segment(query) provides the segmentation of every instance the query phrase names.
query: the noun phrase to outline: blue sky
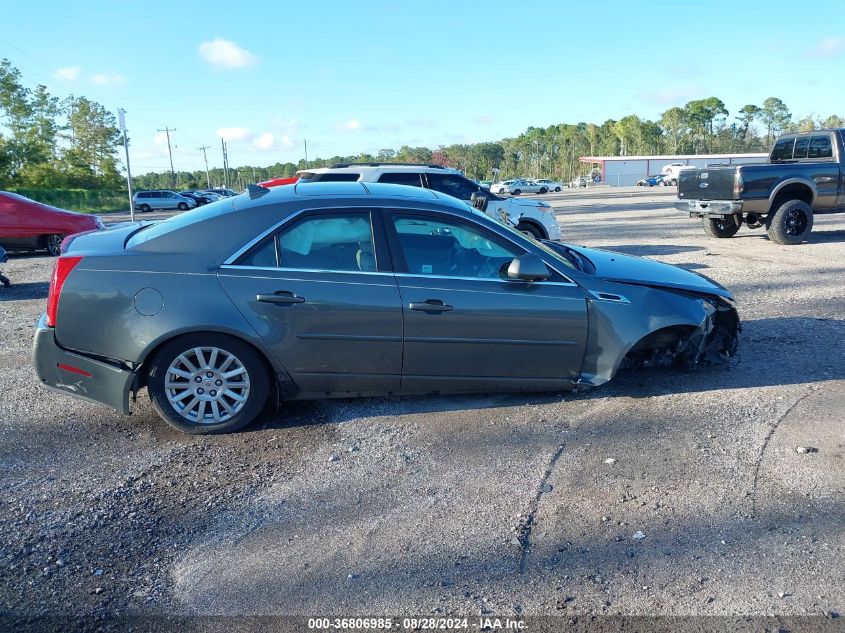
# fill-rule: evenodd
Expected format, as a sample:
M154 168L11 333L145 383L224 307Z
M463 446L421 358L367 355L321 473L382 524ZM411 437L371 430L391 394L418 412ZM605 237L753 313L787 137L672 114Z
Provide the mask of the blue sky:
M733 116L746 102L759 104L770 95L782 98L796 117L845 115L845 5L839 0L816 0L809 11L790 1L759 2L674 0L658 3L606 0L600 3L427 1L219 2L43 0L6 4L0 38L0 57L8 57L31 85L45 83L55 95L83 94L114 110L125 107L130 132L133 173L168 170L167 147L159 128L172 127L176 169L199 169L203 163L199 145L209 145L209 164L220 165L220 136L227 136L231 166L296 161L303 156L303 139L308 139L309 157L340 155L403 145L434 145L491 140L517 135L529 126L619 118L631 113L654 119L666 108L713 95L722 99Z

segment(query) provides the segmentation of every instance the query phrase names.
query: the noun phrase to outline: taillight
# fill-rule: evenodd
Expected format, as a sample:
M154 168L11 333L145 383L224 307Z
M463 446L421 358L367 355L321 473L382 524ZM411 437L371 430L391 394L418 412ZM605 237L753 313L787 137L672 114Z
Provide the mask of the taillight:
M734 183L733 194L734 199L739 199L744 189L744 183L741 172L737 170Z
M56 261L53 271L49 288L47 307L47 325L55 328L57 310L62 287L71 271L76 267L83 258L76 256L60 256Z

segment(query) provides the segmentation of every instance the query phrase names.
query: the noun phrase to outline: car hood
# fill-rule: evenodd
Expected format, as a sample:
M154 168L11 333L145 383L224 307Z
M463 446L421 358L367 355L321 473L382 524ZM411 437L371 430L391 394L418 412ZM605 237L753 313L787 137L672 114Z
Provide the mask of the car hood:
M610 281L684 290L719 296L733 300L731 292L716 282L703 275L671 265L645 258L621 254L616 252L577 246L566 245L591 261L596 269L595 275Z

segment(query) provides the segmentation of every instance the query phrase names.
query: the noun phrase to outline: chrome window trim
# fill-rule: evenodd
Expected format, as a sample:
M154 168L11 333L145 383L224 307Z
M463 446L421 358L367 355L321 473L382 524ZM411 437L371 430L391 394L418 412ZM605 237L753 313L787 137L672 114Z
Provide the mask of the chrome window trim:
M530 282L497 278L486 278L457 276L439 275L431 275L411 273L393 273L396 278L416 278L426 280L452 280L473 281L503 283L531 283L531 285L548 286L579 286L571 281L567 282L544 281Z
M297 272L319 272L382 275L392 275L394 272L335 271L331 270L301 269L296 269L276 267L260 267L236 265L235 261L259 242L292 220L307 212L327 210L326 207L312 207L296 211L267 229L231 255L221 264L220 268L281 271L282 270ZM567 282L532 282L536 283L549 283L557 285L579 285L571 280L569 276L565 274L558 268L548 263L546 259L542 258L548 267L565 279ZM431 210L414 209L394 209L390 207L368 207L358 208L372 211L406 211L426 213L430 214ZM510 239L508 235L494 231L497 236L526 251L524 246ZM373 235L374 246L377 239L371 223L371 231ZM456 277L449 277L445 276L437 277L433 275L430 277L437 278L459 279ZM448 210L438 210L434 213L442 213L448 216ZM409 273L394 273L398 275L416 276ZM463 278L476 281L480 278ZM488 226L480 225L485 229L490 230ZM458 218L464 220L473 218ZM351 210L356 207L347 207Z
M229 264L224 264L219 267L223 270L266 271L292 273L308 273L331 274L348 274L378 276L392 276L393 272L343 270L321 269L310 269L300 268L278 267L252 266Z

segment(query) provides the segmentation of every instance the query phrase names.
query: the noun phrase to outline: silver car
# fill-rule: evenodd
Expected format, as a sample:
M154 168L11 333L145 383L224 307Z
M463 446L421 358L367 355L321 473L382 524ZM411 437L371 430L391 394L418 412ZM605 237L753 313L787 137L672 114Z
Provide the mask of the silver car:
M149 191L142 191L136 192L133 196L133 202L135 209L141 212L147 212L158 209L167 210L179 210L186 211L197 206L196 201L192 199L169 190L153 190Z
M740 324L730 291L701 275L649 260L553 242L540 243L453 198L421 187L353 182L329 182L264 189L251 184L249 192L158 222L127 223L66 240L50 286L47 313L40 318L34 341L34 367L45 388L130 411L130 396L145 387L158 413L171 425L188 433L232 432L252 422L271 396L279 401L333 397L496 391L562 391L602 385L621 368L676 364L686 367L723 361L735 354Z

